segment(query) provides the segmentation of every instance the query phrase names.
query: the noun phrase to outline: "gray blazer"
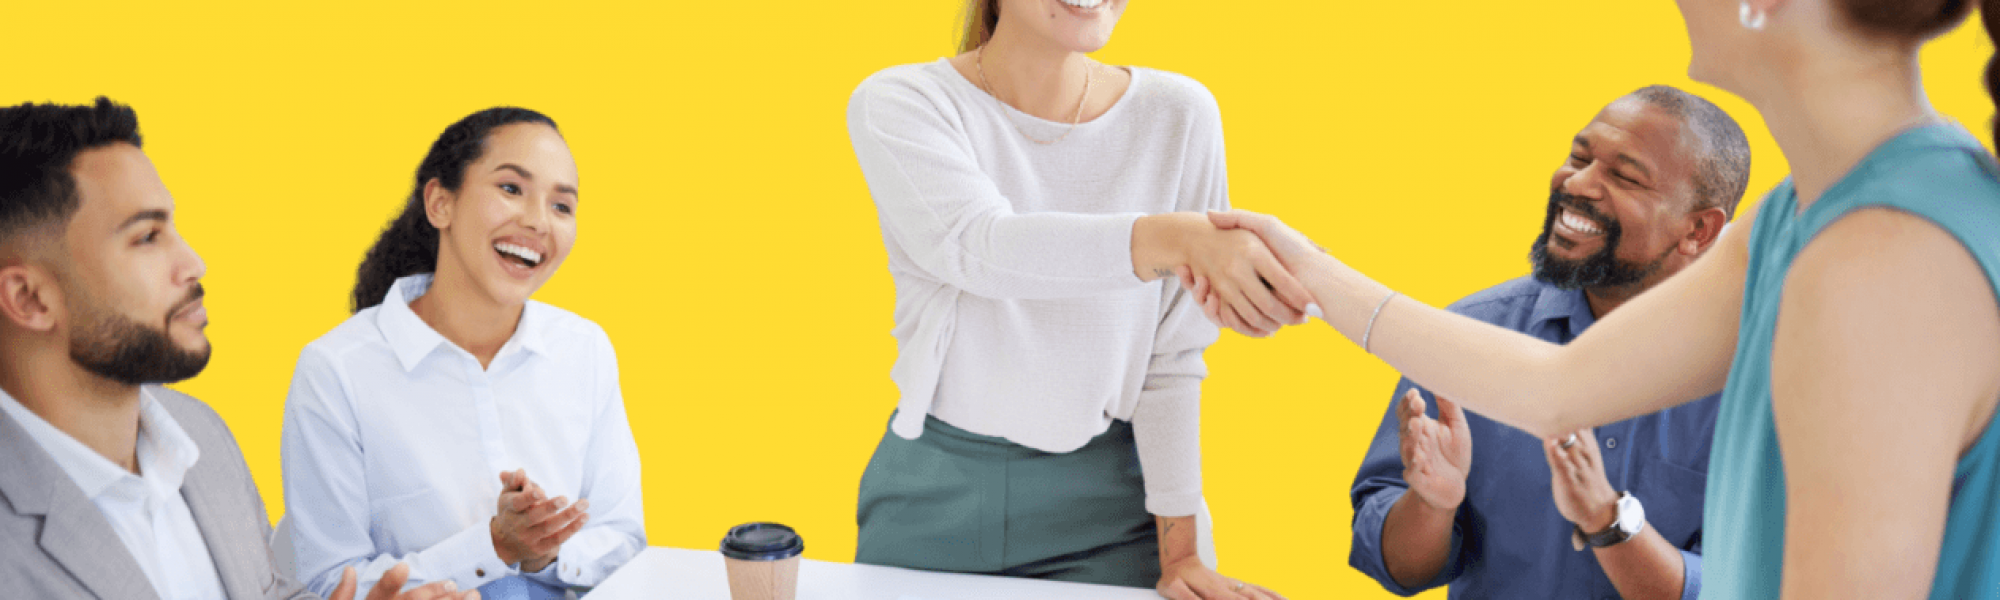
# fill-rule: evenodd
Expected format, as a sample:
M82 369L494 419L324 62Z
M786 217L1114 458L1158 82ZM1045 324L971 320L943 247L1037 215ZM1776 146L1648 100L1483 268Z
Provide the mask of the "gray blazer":
M8 598L94 598L105 600L159 598L136 561L97 508L16 422L0 411L0 555L0 588ZM162 404L199 447L200 459L186 474L181 490L217 568L229 599L316 599L298 582L278 575L269 545L269 520L242 453L224 422L210 407L191 397L155 385L145 389Z

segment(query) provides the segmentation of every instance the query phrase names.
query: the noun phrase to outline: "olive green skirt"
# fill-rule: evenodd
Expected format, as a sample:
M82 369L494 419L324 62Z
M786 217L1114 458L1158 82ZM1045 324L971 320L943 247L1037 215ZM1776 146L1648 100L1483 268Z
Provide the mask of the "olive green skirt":
M859 528L856 562L911 568L1153 588L1160 576L1156 525L1145 507L1143 482L1131 425L1121 420L1074 452L1059 454L1043 452L994 437L974 434L927 416L923 435L912 441L886 432L861 480L857 517Z

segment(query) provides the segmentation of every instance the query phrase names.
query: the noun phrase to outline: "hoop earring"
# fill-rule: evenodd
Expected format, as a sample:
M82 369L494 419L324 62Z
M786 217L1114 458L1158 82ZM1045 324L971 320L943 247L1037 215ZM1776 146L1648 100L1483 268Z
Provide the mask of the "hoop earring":
M1745 28L1752 31L1761 31L1765 28L1767 20L1767 14L1752 7L1747 0L1740 3L1739 14L1739 22Z

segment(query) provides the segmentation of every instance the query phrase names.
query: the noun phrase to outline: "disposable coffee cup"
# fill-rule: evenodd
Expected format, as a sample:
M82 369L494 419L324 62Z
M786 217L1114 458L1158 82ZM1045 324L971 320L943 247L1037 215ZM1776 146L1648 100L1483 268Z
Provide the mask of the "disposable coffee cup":
M799 557L804 548L803 539L791 528L782 524L758 522L745 524L731 528L721 543L720 550L725 559L732 600L796 600Z

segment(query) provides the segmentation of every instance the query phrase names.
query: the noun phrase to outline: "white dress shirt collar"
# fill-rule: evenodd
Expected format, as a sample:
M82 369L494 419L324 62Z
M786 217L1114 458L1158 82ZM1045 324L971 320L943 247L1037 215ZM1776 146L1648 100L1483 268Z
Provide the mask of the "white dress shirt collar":
M426 294L433 280L432 274L418 274L397 279L383 299L376 323L405 372L414 370L421 361L441 346L457 347L410 310L409 303ZM495 356L496 361L511 354L515 347L546 356L544 329L549 318L542 303L530 300L525 305L515 332Z
M83 492L86 497L97 498L121 482L142 481L153 487L155 493L177 495L187 472L199 459L199 448L161 404L142 387L140 391L140 407L136 453L140 475L133 474L27 409L4 391L0 391L0 405L52 458Z
M211 559L207 543L181 492L185 477L200 458L199 446L170 414L145 388L141 388L135 454L139 474L131 473L22 406L4 392L0 392L0 406L46 452L90 500L136 562L158 597L171 599L220 599L225 596L219 572Z

